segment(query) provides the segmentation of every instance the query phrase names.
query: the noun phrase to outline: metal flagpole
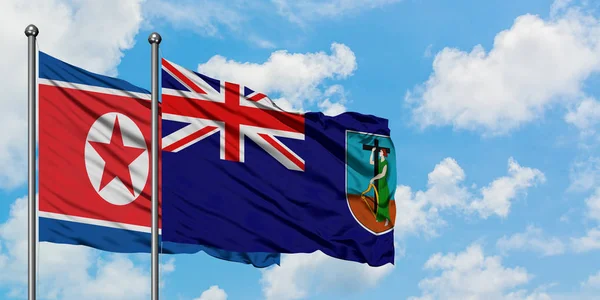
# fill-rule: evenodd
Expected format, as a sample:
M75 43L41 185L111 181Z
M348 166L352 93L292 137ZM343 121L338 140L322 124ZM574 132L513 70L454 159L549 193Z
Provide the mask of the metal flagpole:
M151 147L152 184L151 193L152 204L151 253L151 300L159 300L159 267L158 244L158 149L158 98L159 51L159 45L162 39L158 33L154 32L149 36L148 40L151 45L151 111L152 115L151 124L152 128Z
M36 38L39 32L38 28L32 24L25 28L25 34L28 39L28 138L28 209L28 300L36 300L36 268L37 264L36 257L36 244L37 240L36 231L37 224L36 215L37 208L36 203L36 131L37 124L36 119L36 85L37 81L36 66Z

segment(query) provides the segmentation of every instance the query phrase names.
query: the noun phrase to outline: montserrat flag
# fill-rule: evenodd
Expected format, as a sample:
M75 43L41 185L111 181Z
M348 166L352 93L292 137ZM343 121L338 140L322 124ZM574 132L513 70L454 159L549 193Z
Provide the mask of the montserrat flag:
M162 165L163 211L163 240L172 242L207 245L232 251L253 251L287 253L311 253L318 250L335 258L379 266L394 262L394 228L396 209L394 198L396 175L395 151L386 119L370 115L348 112L333 117L314 112L298 113L282 110L264 94L240 84L215 78L189 70L170 61L162 59Z
M39 59L39 241L66 244L83 245L106 251L125 253L149 253L151 248L151 177L150 173L151 119L151 96L148 91L123 80L93 73L64 62L40 51ZM280 255L276 253L248 253L222 250L214 247L163 242L158 247L164 254L192 253L203 251L216 258L264 267L279 263ZM165 220L159 216L159 240L160 228Z

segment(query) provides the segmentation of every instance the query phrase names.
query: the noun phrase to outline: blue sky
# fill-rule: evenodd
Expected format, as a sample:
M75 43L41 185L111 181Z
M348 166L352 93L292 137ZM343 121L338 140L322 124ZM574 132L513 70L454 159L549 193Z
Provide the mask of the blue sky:
M148 36L153 30L162 34L161 55L177 64L224 79L239 81L266 93L282 107L335 114L347 110L388 118L397 153L397 260L394 267L372 268L319 255L284 255L281 266L263 270L214 259L202 253L161 258L163 265L162 299L468 299L593 299L600 291L600 221L600 175L598 77L600 69L600 10L594 1L542 0L521 1L363 0L287 1L232 1L227 6L219 1L109 1L105 3L62 1L28 1L28 6L12 0L0 4L0 34L9 47L3 47L2 70L16 70L0 77L0 85L6 92L1 101L0 126L5 129L0 143L0 299L24 298L26 285L25 202L15 199L26 196L25 165L26 134L25 26L33 22L40 28L39 49L89 70L115 76L150 89ZM81 299L82 295L96 299L148 299L150 257L142 255L111 255L82 247L41 244L40 287L43 298Z

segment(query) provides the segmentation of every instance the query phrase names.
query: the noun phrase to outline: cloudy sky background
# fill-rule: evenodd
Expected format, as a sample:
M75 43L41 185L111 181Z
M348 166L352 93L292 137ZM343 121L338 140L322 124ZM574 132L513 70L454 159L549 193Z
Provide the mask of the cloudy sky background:
M214 77L238 82L270 95L281 106L291 110L320 111L333 115L347 110L388 118L397 151L398 185L396 196L398 207L396 237L398 254L395 266L373 267L332 259L320 253L282 256L282 266L259 270L249 266L216 260L202 253L161 257L161 296L165 299L387 299L591 299L600 294L600 127L600 3L573 0L489 1L400 0L253 1L129 0L125 1L45 0L4 0L0 5L1 72L0 129L0 299L26 298L26 207L26 38L22 31L30 22L39 26L38 49L94 72L119 77L149 90L150 48L146 39L153 30L162 34L161 56ZM150 290L149 255L116 255L82 247L42 243L40 247L39 288L42 299L148 299Z

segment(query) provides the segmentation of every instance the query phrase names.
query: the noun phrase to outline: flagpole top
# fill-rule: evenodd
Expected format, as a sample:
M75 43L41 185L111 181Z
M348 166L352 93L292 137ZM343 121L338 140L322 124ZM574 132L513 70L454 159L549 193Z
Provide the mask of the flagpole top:
M152 33L151 33L148 39L149 43L152 44L161 44L159 43L163 40L162 39L159 33L154 32Z
M39 33L39 31L37 27L35 25L31 24L27 26L25 30L25 34L27 37L32 36L36 37Z

